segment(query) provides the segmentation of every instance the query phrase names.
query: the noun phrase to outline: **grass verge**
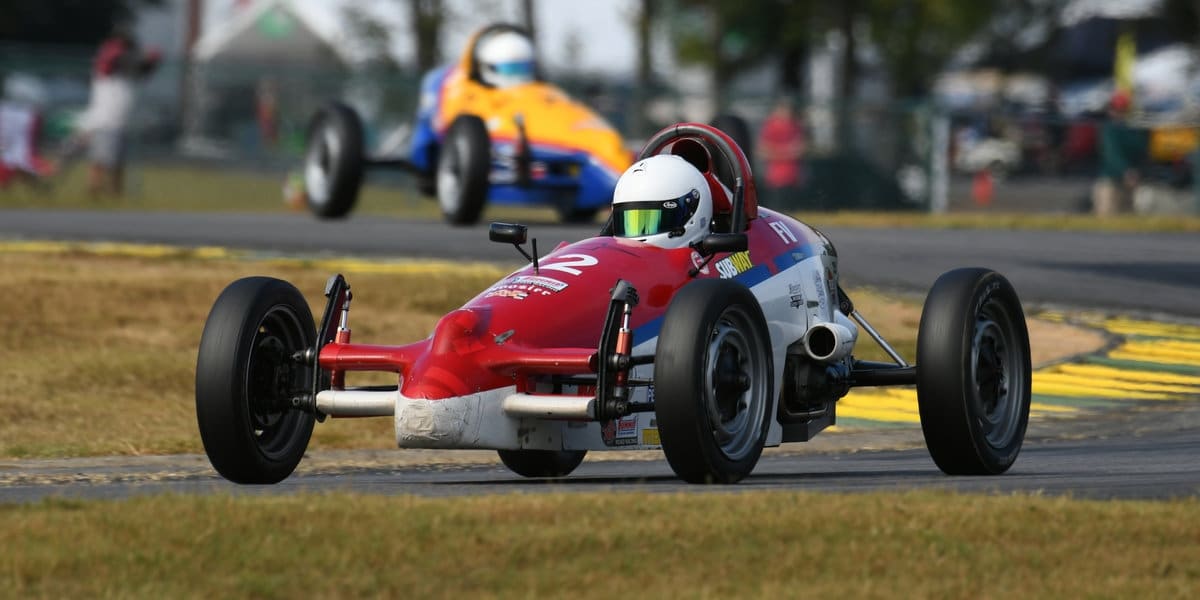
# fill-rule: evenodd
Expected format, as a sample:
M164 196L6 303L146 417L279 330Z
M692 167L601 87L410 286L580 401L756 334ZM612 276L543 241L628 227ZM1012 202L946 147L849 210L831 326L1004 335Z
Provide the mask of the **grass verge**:
M0 585L13 597L510 597L611 597L616 593L650 597L1007 597L1189 597L1200 584L1200 503L1196 499L1160 502L1095 502L1028 496L992 497L923 492L840 495L765 492L716 494L538 494L439 499L350 495L301 495L284 497L154 496L121 501L50 500L31 505L0 505L0 544L11 550L0 563Z

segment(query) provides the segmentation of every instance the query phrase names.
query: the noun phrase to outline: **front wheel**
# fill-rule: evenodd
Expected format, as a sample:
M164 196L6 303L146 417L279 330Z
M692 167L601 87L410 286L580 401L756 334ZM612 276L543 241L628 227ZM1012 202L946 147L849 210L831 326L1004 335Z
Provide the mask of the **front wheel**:
M292 397L310 390L313 369L297 357L315 344L315 326L308 304L296 288L283 280L254 276L231 283L216 300L205 325L198 356L195 390L197 420L203 445L213 467L224 477L236 483L255 484L277 483L291 474L305 453L314 425L314 415L292 407Z
M587 451L521 450L498 450L499 456L504 465L512 471L525 477L537 478L556 477L564 477L574 471L582 463Z
M443 214L447 221L455 225L470 225L478 222L486 201L491 164L490 138L486 126L477 115L459 115L452 123L446 134L439 156L436 171L435 191Z
M987 269L969 268L949 271L937 279L927 297L920 321L917 345L917 391L921 424L927 446L935 463L946 474L1000 474L1009 469L1020 451L1027 426L1031 400L1031 364L1028 333L1022 308L1013 286L1002 276Z
M773 370L769 339L761 307L749 289L738 283L720 278L694 281L677 293L667 309L657 344L654 375L656 414L664 454L677 476L691 483L735 483L753 471L765 444L771 413Z
M308 206L313 215L323 218L341 218L349 214L355 205L362 182L365 163L363 144L363 125L357 113L346 105L334 102L321 109L314 117L309 128L304 167L305 193Z

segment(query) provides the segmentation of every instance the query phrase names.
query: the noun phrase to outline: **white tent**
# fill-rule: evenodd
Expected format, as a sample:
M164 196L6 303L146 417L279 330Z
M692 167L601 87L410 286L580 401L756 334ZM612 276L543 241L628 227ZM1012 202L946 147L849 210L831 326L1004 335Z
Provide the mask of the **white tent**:
M343 66L350 62L332 29L315 18L310 11L301 10L291 0L260 0L237 10L226 21L211 24L194 46L193 57L199 63L227 62L252 63L298 63L313 67Z

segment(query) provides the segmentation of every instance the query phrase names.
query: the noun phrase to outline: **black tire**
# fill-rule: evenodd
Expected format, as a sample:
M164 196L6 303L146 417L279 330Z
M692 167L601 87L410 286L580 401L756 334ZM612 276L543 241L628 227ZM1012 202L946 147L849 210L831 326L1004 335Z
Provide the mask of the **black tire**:
M654 375L656 414L664 454L676 474L689 483L735 483L752 471L761 455L771 418L773 367L768 333L762 311L752 293L745 286L729 280L709 279L692 282L677 293L668 307L658 339Z
M748 124L743 118L732 114L724 113L716 116L710 124L728 135L739 146L746 157L749 164L753 165L753 149L754 139Z
M488 180L491 168L490 139L486 126L479 117L472 115L459 115L453 122L447 132L440 151L435 174L437 198L444 216L449 223L456 225L470 225L478 222L486 201L488 190Z
M360 118L354 110L343 104L334 102L321 109L314 117L309 126L304 168L305 194L308 207L313 214L322 218L341 218L350 213L356 202L362 182L364 169L363 126Z
M312 368L292 360L293 353L315 346L315 327L308 304L296 288L283 280L252 276L232 282L218 297L207 319L199 349L195 385L197 420L205 451L217 472L235 483L254 484L277 483L292 473L306 450L314 425L314 415L290 407L293 394L310 389Z
M520 475L533 478L564 477L574 471L582 463L587 451L519 450L498 450L499 456L504 465L512 471Z
M938 467L947 474L1000 474L1011 468L1022 446L1031 404L1031 367L1028 332L1021 304L1013 287L1002 275L986 269L967 268L949 271L937 279L927 297L921 317L917 343L917 392L922 429L928 450Z

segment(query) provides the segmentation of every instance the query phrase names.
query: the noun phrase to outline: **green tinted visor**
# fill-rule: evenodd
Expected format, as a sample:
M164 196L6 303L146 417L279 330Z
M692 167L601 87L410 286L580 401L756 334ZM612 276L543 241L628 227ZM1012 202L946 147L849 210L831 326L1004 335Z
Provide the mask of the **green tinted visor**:
M677 231L681 232L694 212L699 195L694 191L677 199L656 201L627 202L614 205L613 214L613 232L616 237L636 238Z

